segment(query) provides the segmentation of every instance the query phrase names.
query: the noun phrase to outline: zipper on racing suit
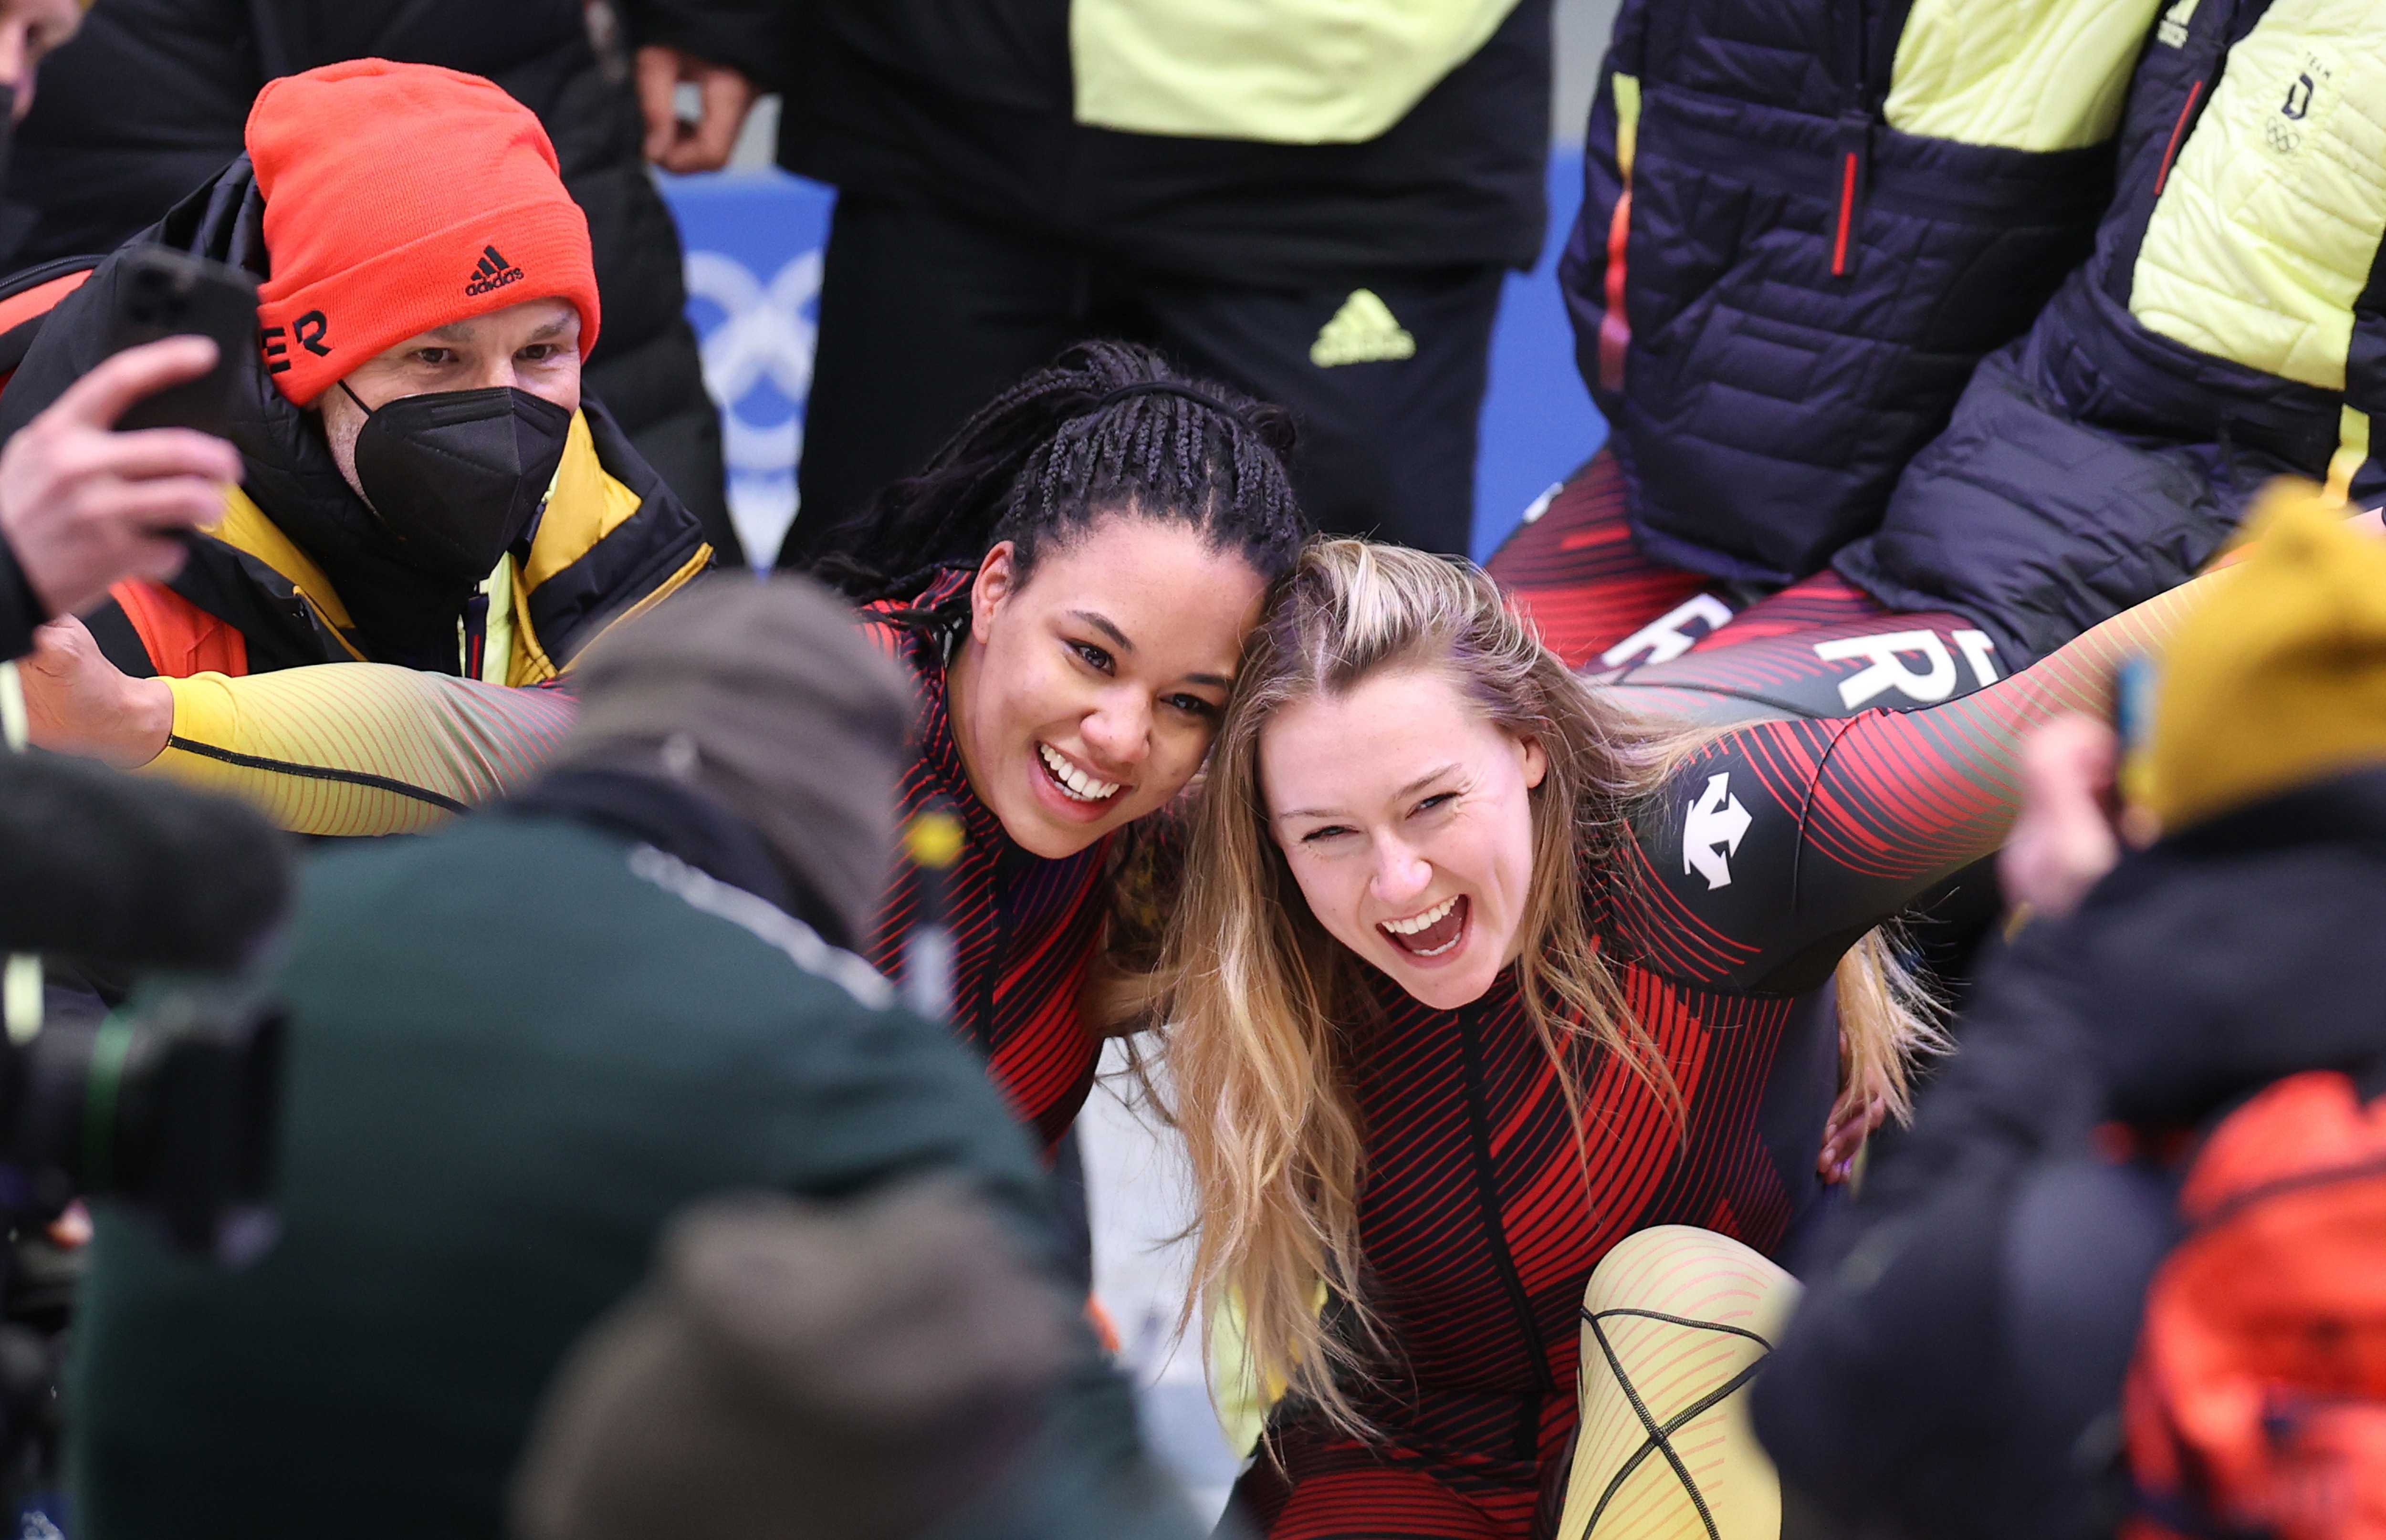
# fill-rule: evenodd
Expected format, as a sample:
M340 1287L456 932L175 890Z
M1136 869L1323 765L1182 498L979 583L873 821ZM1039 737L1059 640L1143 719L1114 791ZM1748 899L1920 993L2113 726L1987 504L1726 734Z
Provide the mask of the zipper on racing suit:
M1459 1014L1464 1070L1468 1129L1478 1197L1492 1259L1523 1335L1530 1349L1538 1395L1522 1407L1513 1436L1513 1458L1529 1462L1538 1459L1541 1398L1558 1391L1549 1362L1549 1353L1508 1242L1491 1146L1487 1089L1480 1036L1480 1003L1461 1008Z

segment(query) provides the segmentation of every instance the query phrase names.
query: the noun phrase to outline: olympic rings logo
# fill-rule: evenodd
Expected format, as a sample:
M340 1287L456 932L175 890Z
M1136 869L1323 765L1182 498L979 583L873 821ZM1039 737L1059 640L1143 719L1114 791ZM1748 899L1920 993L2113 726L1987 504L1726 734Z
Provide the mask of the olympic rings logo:
M816 248L792 258L764 285L744 263L721 252L694 250L685 255L685 285L690 297L719 308L722 318L702 336L701 356L707 389L722 408L725 458L733 475L790 476L801 448L801 419L811 379L817 325L808 313L819 295L823 256ZM756 396L766 382L785 407L775 409L768 395Z

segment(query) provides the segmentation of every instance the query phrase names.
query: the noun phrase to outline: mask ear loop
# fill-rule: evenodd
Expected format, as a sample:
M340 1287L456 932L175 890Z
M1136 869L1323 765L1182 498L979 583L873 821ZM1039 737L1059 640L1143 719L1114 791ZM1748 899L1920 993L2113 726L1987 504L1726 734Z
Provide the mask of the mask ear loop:
M354 478L350 488L369 512L394 536L403 541L405 537L390 526L361 484L361 470L349 472ZM367 424L372 420L376 409L369 407L358 397L344 377L335 383L364 414ZM351 451L351 465L355 464Z

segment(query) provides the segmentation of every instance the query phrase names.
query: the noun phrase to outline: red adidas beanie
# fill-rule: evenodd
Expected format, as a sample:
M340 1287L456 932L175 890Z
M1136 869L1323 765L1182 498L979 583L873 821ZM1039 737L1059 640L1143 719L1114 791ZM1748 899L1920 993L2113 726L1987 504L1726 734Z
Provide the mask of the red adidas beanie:
M260 286L258 314L264 362L284 396L302 407L378 353L421 332L538 298L562 298L578 307L584 358L598 337L599 306L586 219L563 187L551 141L534 116L490 81L438 67L367 58L331 65L268 82L252 107L245 135L264 205L263 231L272 275Z

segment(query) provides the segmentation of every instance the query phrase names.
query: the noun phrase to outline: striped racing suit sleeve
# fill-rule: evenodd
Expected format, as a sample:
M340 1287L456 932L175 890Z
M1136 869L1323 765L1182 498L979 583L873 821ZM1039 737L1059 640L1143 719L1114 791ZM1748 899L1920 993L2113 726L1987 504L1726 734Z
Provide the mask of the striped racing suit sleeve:
M167 747L144 771L246 800L285 829L304 834L356 836L422 832L471 807L521 787L550 757L577 713L572 695L555 686L511 687L387 665L338 662L235 678L210 672L168 681L174 693L174 720Z
M2032 728L2067 712L2111 719L2116 669L2129 657L2158 650L2185 614L2229 575L2221 570L2182 586L2100 624L2030 669L1940 706L1835 719L1784 718L1730 727L1693 749L1638 813L1614 912L1617 930L1651 968L1681 981L1727 989L1792 993L1818 985L1849 945L1940 881L2000 847L2019 808L2021 747ZM1712 722L1738 673L1761 663L1761 648L1798 646L1794 635L1644 668L1607 689L1646 714Z

